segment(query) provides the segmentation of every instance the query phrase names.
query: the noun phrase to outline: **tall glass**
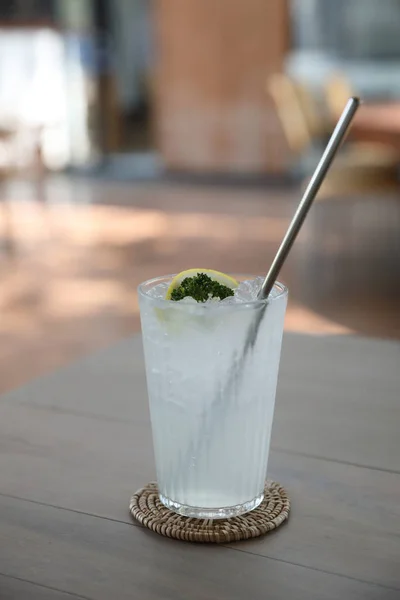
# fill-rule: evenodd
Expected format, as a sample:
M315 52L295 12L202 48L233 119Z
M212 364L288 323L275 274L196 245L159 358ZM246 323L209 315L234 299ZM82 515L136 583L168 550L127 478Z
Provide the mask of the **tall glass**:
M224 518L238 515L254 509L262 500L268 460L285 311L287 302L287 288L277 282L267 304L263 301L231 304L216 302L207 306L196 303L175 302L151 297L151 291L154 286L171 281L172 275L147 281L139 286L139 300L158 487L161 501L169 508L186 516L202 518ZM255 344L241 361L246 338L260 311L264 311Z

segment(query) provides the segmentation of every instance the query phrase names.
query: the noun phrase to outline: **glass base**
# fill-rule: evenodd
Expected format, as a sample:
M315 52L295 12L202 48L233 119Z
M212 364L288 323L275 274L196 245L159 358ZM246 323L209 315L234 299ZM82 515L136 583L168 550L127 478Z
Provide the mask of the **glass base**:
M264 492L255 498L242 504L227 507L217 508L204 508L184 505L174 501L167 497L160 494L159 495L161 502L169 509L179 514L187 517L203 519L223 519L235 517L251 511L258 507L264 499Z

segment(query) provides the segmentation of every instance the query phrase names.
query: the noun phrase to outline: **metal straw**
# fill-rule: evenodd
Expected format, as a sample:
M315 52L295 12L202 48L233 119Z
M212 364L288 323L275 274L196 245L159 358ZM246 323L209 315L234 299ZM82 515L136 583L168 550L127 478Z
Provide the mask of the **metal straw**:
M310 208L321 186L338 150L347 132L350 124L360 104L360 99L356 97L352 97L348 101L311 179L308 185L282 242L270 268L268 273L265 278L258 296L259 299L266 299L271 291L290 250L300 230Z
M321 186L339 148L348 130L354 116L360 104L360 98L352 97L348 101L340 117L323 154L306 189L287 231L261 287L258 298L262 300L267 299L274 285L278 275L297 236L312 204ZM258 311L249 328L244 344L239 362L235 369L240 370L250 348L253 348L256 342L259 328L268 304L266 302L262 309ZM227 384L228 389L235 379L230 373Z
M341 144L347 132L353 118L360 104L359 98L354 97L349 99L302 198L261 288L257 299L267 299L275 283L277 277L283 265L310 208ZM208 431L216 425L216 418L215 409L219 407L224 409L222 415L226 415L226 399L229 398L243 371L243 366L250 350L255 346L259 329L269 302L265 302L257 312L248 330L241 354L231 367L226 380L220 391L213 400L212 409L208 409L203 418L202 426L198 438L192 439L185 453L181 456L178 471L182 484L187 485L186 479L191 469L183 469L183 463L199 453L202 444L206 443Z

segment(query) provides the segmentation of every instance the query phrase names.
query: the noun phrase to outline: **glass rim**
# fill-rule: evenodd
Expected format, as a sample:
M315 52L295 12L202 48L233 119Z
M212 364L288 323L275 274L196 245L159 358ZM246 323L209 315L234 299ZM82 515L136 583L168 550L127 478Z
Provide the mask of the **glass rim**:
M204 310L217 309L219 310L237 308L252 307L263 305L266 303L273 303L288 296L288 287L279 281L275 281L274 288L280 290L277 294L271 298L250 300L246 302L240 302L233 304L226 304L218 302L210 304L198 303L195 305L191 303L183 303L162 298L156 298L152 296L144 290L144 286L151 286L151 288L158 283L162 283L169 279L171 280L177 274L170 274L149 279L139 284L137 288L138 295L157 304L158 306L171 307L185 309L189 306L192 310L195 307ZM236 277L245 278L248 280L258 277L258 275L236 275Z

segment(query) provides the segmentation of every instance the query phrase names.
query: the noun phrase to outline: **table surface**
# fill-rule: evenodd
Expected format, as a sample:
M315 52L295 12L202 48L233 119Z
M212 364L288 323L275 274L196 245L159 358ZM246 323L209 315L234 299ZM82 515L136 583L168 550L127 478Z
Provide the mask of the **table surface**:
M155 478L140 336L129 340L0 397L0 598L37 600L79 598L100 599L172 599L176 600L266 598L270 600L400 599L400 345L394 342L348 337L316 337L286 334L284 342L269 469L269 475L286 486L293 502L289 522L264 538L223 546L201 546L165 539L131 522L128 510L129 497L139 486Z

